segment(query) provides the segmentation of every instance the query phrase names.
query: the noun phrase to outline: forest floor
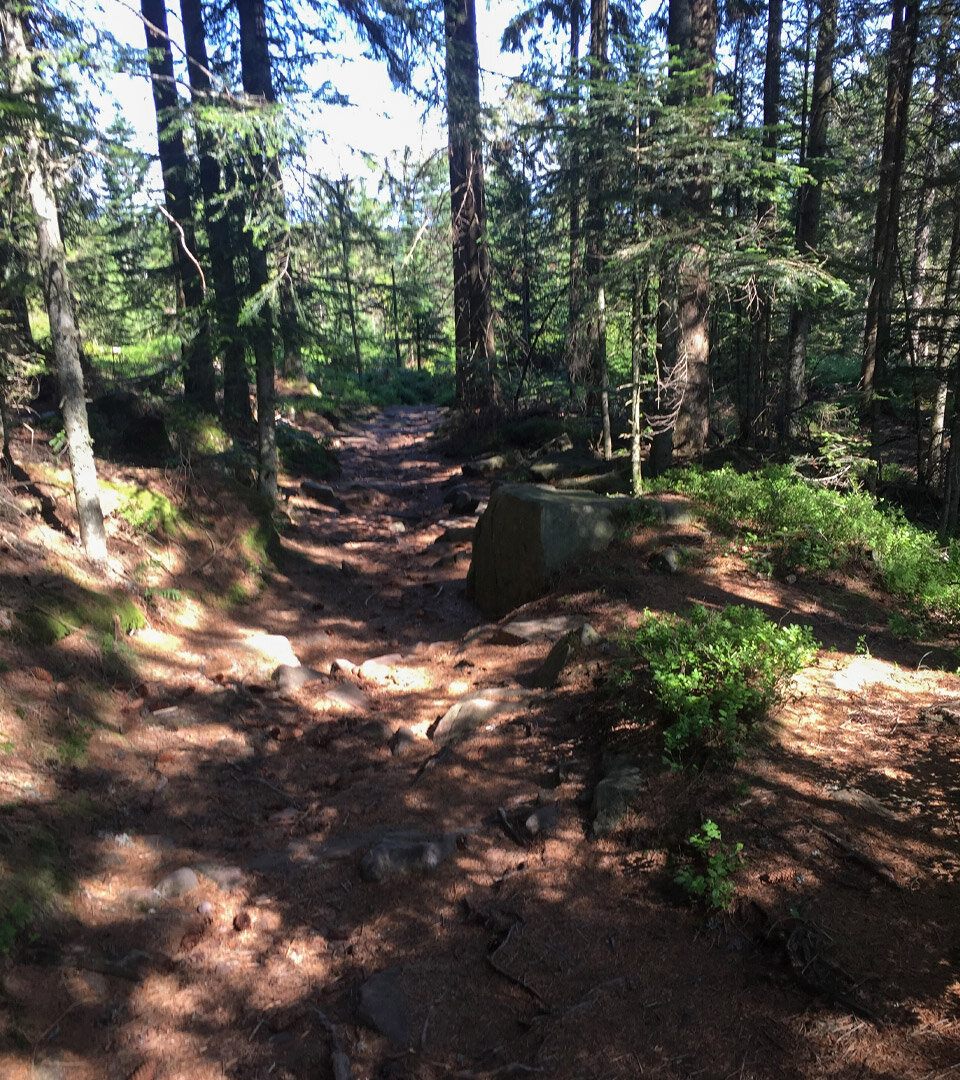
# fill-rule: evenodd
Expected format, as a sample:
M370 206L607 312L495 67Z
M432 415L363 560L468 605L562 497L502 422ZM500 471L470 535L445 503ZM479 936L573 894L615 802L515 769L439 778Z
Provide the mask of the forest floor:
M470 738L438 752L428 729L467 690L523 686L551 648L550 636L523 640L482 619L462 595L470 551L442 499L461 467L435 438L440 410L405 406L358 421L337 435L344 472L329 494L287 478L282 558L241 604L235 575L256 572L243 540L255 522L221 477L103 465L104 474L171 493L201 525L177 540L147 541L112 522L111 550L124 573L161 563L173 593L154 593L146 627L132 637L71 634L48 648L0 637L0 863L9 881L48 887L42 919L28 907L0 917L0 1074L8 1080L291 1080L480 1077L935 1080L960 1074L960 682L945 643L907 644L888 635L884 599L865 578L805 576L791 584L757 576L730 539L698 525L643 527L558 583L551 593L502 621L574 617L604 636L552 689L535 691ZM809 623L823 648L770 721L770 737L723 771L671 771L663 765L649 702L609 678L623 657L621 635L644 609L677 612L693 602L759 604L773 619ZM9 628L21 610L41 603L78 559L75 539L32 516L0 521L0 614ZM722 915L688 905L673 879L684 841L709 819L744 850L733 906ZM640 756L644 789L615 833L592 837L588 807L603 753L611 748ZM398 837L440 862L432 872L360 874L366 852ZM293 655L317 676L300 686L278 686L270 675ZM670 543L689 553L679 573L655 573L648 558ZM32 477L46 451L24 439L15 451ZM535 809L551 808L535 837L514 823ZM55 515L70 526L68 492L57 491ZM489 481L468 481L485 500Z

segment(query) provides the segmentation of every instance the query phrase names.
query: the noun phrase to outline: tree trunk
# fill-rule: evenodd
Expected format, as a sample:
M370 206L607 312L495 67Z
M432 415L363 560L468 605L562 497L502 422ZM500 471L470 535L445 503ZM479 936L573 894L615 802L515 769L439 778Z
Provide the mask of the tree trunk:
M79 337L53 185L47 148L36 120L27 119L24 133L24 165L26 186L33 213L49 323L51 343L58 377L61 407L78 516L81 541L86 555L94 565L106 567L107 547L94 458L88 427L83 378L80 362ZM0 8L0 24L11 92L16 98L33 99L36 93L32 68L33 54L24 18L7 8Z
M199 264L194 223L193 193L191 189L190 168L183 135L182 116L177 93L168 30L165 0L141 0L141 12L144 23L158 138L158 148L171 242L173 271L177 297L177 308L184 320L182 341L185 397L211 414L216 411L216 386L211 350L210 320L204 305L204 285Z
M944 500L941 524L941 536L954 535L957 530L958 503L960 503L960 385L960 361L957 357L958 350L957 333L958 321L957 308L960 303L960 191L953 199L953 228L947 264L942 309L938 337L937 374L938 382L935 415L939 412L937 458L944 475ZM949 451L946 468L941 467L944 459L943 440L948 389L951 381L951 359L953 370L954 393L953 402L954 415L951 427Z
M770 327L772 312L772 298L769 290L763 286L758 289L757 306L750 318L752 331L745 361L746 369L741 404L740 430L742 439L751 444L758 434L767 396L767 375L769 368ZM783 0L769 0L763 88L763 120L762 153L765 161L774 165L777 159L778 128L780 113ZM758 200L756 213L758 230L761 236L773 226L776 215L772 181L765 189Z
M590 86L589 121L590 139L589 164L589 185L587 199L586 248L584 266L590 306L587 333L589 372L591 390L588 403L600 406L602 429L602 448L605 461L612 459L612 446L609 409L609 380L607 360L607 338L604 273L605 253L605 211L606 185L604 158L606 152L604 111L606 106L603 84L607 76L608 2L604 0L590 0Z
M581 211L581 163L579 139L577 128L580 103L580 40L583 9L581 0L572 0L570 10L570 45L569 74L572 97L567 135L570 151L568 200L569 238L568 318L566 335L567 367L572 383L582 377L587 364L583 355L582 314L582 275L583 265Z
M675 225L683 227L682 248L675 274L662 280L658 324L658 370L660 405L650 462L656 473L668 468L677 449L692 457L704 451L709 429L709 265L705 248L693 238L699 231L698 223L709 216L712 201L711 182L705 175L686 184L683 191L684 210L674 207ZM671 76L682 75L682 89L675 83L669 92L670 105L693 104L712 95L715 81L717 15L716 0L669 0L668 44L677 51L671 63ZM704 141L711 138L710 119L701 122ZM690 79L691 71L700 71L700 78Z
M827 154L829 121L833 92L833 73L837 27L837 0L824 0L820 12L811 101L809 131L806 136L806 154L804 162L811 174L811 179L800 186L797 202L796 245L800 256L816 256L822 211L823 164ZM809 305L795 303L791 309L787 346L785 351L782 401L779 419L780 439L793 440L799 430L799 411L806 397L806 353L811 321Z
M266 300L252 319L252 339L256 363L257 417L259 464L258 491L271 503L276 500L279 466L276 443L274 333L271 304ZM266 102L274 101L264 0L237 0L240 29L242 80L245 94ZM279 180L275 162L270 166L262 153L254 153L250 162L250 194L266 192L267 213L275 215L283 193L276 188ZM250 283L254 294L262 298L270 283L267 242L251 238L249 256ZM268 232L276 232L277 220L268 224Z
M229 429L236 431L248 429L252 423L244 341L239 332L240 304L235 262L238 244L227 208L221 204L226 191L216 142L205 124L198 121L195 125L199 164L199 177L204 206L204 219L209 245L209 260L214 290L216 315L223 358L223 417ZM180 0L180 5L189 78L194 109L202 109L213 101L201 0Z
M485 234L486 224L484 182L480 124L479 73L476 33L475 0L444 0L449 173L450 177L454 285L454 314L458 404L464 409L482 409L498 403L498 393L489 254Z
M875 447L878 435L877 426L879 418L877 392L883 383L884 369L890 346L893 291L896 281L897 246L902 184L907 136L907 123L918 29L919 0L894 0L887 74L887 87L877 200L877 208L871 269L871 283L867 302L861 380L864 407L870 411Z
M348 318L350 325L355 367L358 377L363 375L363 370L350 266L351 246L348 220L349 180L344 177L332 186L337 207L342 259Z

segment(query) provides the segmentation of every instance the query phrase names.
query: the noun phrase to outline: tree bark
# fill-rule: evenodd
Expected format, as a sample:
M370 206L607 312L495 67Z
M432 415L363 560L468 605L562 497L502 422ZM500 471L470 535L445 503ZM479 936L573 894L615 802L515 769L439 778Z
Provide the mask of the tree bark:
M107 546L99 495L95 461L88 427L83 378L80 362L79 336L51 175L48 152L37 119L25 120L23 157L26 187L34 217L50 330L51 344L58 377L62 413L82 544L87 557L95 566L106 567ZM8 8L0 8L0 32L7 61L10 89L14 96L29 100L35 99L32 49L28 29L23 17Z
M165 0L141 0L141 12L144 23L158 138L158 148L169 227L178 310L184 319L182 335L185 397L211 414L216 411L216 386L211 350L211 327L204 301L204 286L199 264L194 223L194 204L188 157L183 136L182 113L176 88L168 30Z
M829 122L833 93L833 74L837 27L837 0L823 0L820 11L811 100L809 130L806 135L805 158L803 163L811 173L811 179L802 184L798 192L796 222L796 245L798 253L803 257L816 255L822 212L823 164L827 155ZM791 309L783 376L783 390L779 421L780 439L793 440L799 432L799 411L806 397L806 356L811 320L809 304L793 304Z
M252 338L256 366L258 450L259 464L258 490L271 504L277 497L279 465L276 441L274 331L271 304L266 300L251 320ZM240 29L242 80L245 94L271 103L274 99L264 0L237 0ZM250 193L267 193L268 211L275 210L279 193L276 189L278 178L274 166L269 166L263 153L253 153L250 164ZM250 284L255 295L263 296L270 283L267 245L263 242L251 239L249 257ZM274 220L271 231L277 227Z
M890 345L893 290L896 282L897 241L907 134L907 122L911 91L918 29L919 0L894 0L887 74L887 86L870 285L865 322L861 383L864 407L871 415L875 448L877 441L878 408L877 391L882 385L886 360Z
M682 232L676 272L661 283L661 296L658 315L658 379L660 383L660 412L651 450L651 467L656 474L668 468L677 449L692 457L705 450L709 427L710 378L709 373L709 265L705 248L694 239L700 221L709 216L712 201L711 182L705 175L686 184L682 193L684 208L673 206L674 223ZM668 43L675 52L671 60L671 75L700 71L700 77L680 90L675 87L668 93L671 105L693 104L713 95L716 61L717 10L715 0L669 0ZM702 135L706 141L712 136L710 120L703 120Z
M241 310L235 264L238 243L227 208L223 203L225 192L223 172L218 158L221 154L207 125L199 120L195 125L199 164L199 176L204 208L204 220L209 246L209 258L223 363L223 415L228 428L236 431L249 429L252 421L244 342L238 330ZM194 108L200 110L215 103L210 77L201 0L180 0L188 74Z
M567 135L570 150L568 190L569 239L568 317L566 335L567 365L572 393L573 382L581 377L587 365L583 355L582 314L583 303L582 288L583 266L581 208L581 159L578 130L580 99L580 42L583 13L582 0L571 0L570 13L570 45L569 76L572 97Z
M499 402L489 256L486 238L486 216L480 123L479 72L476 32L475 0L444 0L449 175L450 179L454 288L454 315L458 404L465 409L484 409Z
M600 407L602 430L602 450L605 461L612 459L612 444L610 424L604 270L605 256L605 214L606 182L604 158L606 152L604 111L606 106L603 84L607 76L608 0L590 0L590 91L589 114L590 119L589 184L587 199L586 244L584 266L589 298L589 320L587 328L587 347L591 388L590 399Z

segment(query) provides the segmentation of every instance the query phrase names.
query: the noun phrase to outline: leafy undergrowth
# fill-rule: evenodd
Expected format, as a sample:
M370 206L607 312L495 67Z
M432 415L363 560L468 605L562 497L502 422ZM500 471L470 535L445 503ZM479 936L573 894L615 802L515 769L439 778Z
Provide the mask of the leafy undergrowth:
M786 467L768 466L758 473L742 474L729 467L710 472L695 468L672 472L652 485L652 491L683 493L707 511L713 525L739 536L758 568L766 568L781 577L797 572L865 567L873 571L882 587L915 617L960 621L960 541L941 544L936 535L907 521L900 511L884 506L865 491L842 492L811 484Z
M665 759L676 767L688 762L740 757L747 739L780 699L790 677L813 660L819 647L809 627L797 625L777 626L756 607L732 605L716 612L696 604L687 617L671 617L647 611L629 641L629 651L635 665L630 675L650 679L658 703L669 719L663 733Z

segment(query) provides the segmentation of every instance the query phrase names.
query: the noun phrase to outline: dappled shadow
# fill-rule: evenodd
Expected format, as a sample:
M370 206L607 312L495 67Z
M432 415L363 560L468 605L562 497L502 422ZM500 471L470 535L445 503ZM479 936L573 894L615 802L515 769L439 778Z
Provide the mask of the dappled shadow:
M345 1050L357 1076L428 1078L548 1074L563 1077L921 1077L955 1065L957 928L956 746L950 727L919 726L915 710L936 696L936 683L789 702L769 743L729 769L688 774L663 769L656 723L595 677L612 659L601 646L561 684L444 753L419 735L462 690L528 676L550 645L498 646L460 594L467 563L432 545L442 516L440 467L419 442L432 414L413 413L402 479L375 474L388 465L386 422L351 437L338 493L353 502L337 515L294 498L278 575L261 596L180 633L182 651L145 694L133 669L110 678L118 697L86 754L34 798L22 793L0 813L0 846L32 826L48 832L74 889L72 905L35 922L4 966L2 1058L12 1078L55 1066L76 1077L129 1076L145 1061L176 1077L338 1076L331 1055ZM620 618L689 603L762 602L770 617L811 618L823 643L850 653L859 634L799 590L763 600L693 572L665 578L614 549L608 562L527 610L581 615L613 638ZM724 841L745 844L737 905L728 917L688 908L671 880L685 837L706 818L722 823ZM269 679L272 660L238 653L237 641L254 632L287 636L300 660L326 674L339 649L353 662L399 652L382 677L337 676L367 693L369 710L339 710L324 702L334 678L280 696ZM590 838L589 798L602 748L612 742L637 756L647 786L612 838ZM366 881L360 872L361 857L383 833L395 828L461 838L434 872ZM358 993L373 972L392 970L405 1037L394 1045L358 1021ZM500 812L538 799L558 806L557 828L519 840L504 829ZM836 983L798 967L780 932L789 919L791 932L804 928ZM404 754L392 755L384 735L404 723L419 736ZM835 797L856 788L894 815ZM180 896L171 874L185 866L197 874ZM604 582L632 590L618 600L594 591Z

